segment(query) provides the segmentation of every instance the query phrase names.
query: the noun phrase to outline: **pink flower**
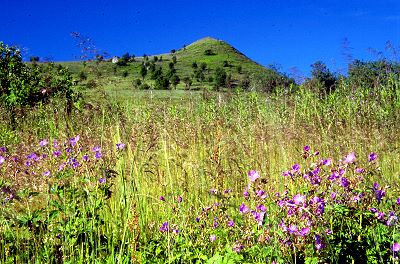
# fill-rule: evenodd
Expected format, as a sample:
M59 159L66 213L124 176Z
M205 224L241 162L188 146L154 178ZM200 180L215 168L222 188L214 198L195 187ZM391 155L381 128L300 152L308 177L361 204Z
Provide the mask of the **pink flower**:
M216 235L210 235L210 241L213 242L216 240Z
M394 252L396 252L400 251L400 244L396 242L392 244L394 245L391 246L391 250Z
M250 172L249 170L248 176L250 180L250 182L254 182L256 179L260 178L260 177L259 173L255 170L251 170Z
M303 195L298 194L293 197L293 202L297 205L302 204L300 203L304 204L305 200L305 196Z
M355 160L355 154L356 153L352 152L348 154L345 158L344 162L347 163L353 163Z

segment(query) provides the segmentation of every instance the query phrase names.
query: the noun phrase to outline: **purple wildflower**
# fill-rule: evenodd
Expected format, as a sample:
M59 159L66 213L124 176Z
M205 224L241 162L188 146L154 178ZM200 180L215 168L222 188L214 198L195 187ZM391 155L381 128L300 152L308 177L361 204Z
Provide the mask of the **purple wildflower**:
M249 194L248 189L246 189L243 191L243 195L245 199L248 199L250 195Z
M50 176L51 172L50 174L50 171L45 171L43 174L43 176L47 177Z
M76 137L70 138L70 142L69 140L71 147L72 145L72 147L76 145L80 138L80 137L78 134Z
M340 185L345 188L347 188L348 187L350 183L348 179L344 177L343 178L342 176Z
M323 243L323 242L320 235L316 234L315 237L315 241L316 249L319 250L323 249L326 246Z
M310 232L310 228L306 227L304 228L302 228L298 233L298 235L303 237L309 234Z
M227 223L228 228L229 227L233 227L235 224L233 220L229 220Z
M365 170L362 168L356 168L356 173L361 174L362 172L363 174Z
M4 153L5 151L6 153L6 149L3 145L3 147L0 147L0 151Z
M179 204L180 203L184 200L183 199L180 195L177 199Z
M61 155L61 152L57 150L58 151L53 151L53 156L58 157Z
M165 201L165 197L163 196L161 196L159 197L160 201Z
M371 162L377 159L377 157L378 157L376 153L372 152L371 152L368 157L368 161Z
M214 242L216 239L216 235L210 235L210 242Z
M258 210L262 212L266 212L266 207L264 205L260 204L255 208Z
M305 145L303 149L306 153L307 152L310 150L310 146L306 145L306 147Z
M294 204L298 205L303 204L305 203L305 199L306 197L304 195L298 194L294 196L292 200L293 200Z
M95 155L96 159L100 159L102 156L101 152L96 152Z
M247 207L246 206L243 202L240 207L241 208L239 208L241 213L246 214L249 212L249 208Z
M168 232L169 230L169 222L167 221L163 223L159 230L162 232Z
M300 165L298 164L294 164L292 167L292 171L290 172L294 173L298 172L300 169Z
M233 251L238 252L236 253L240 253L243 248L244 250L244 246L240 244L236 243L235 244L233 247Z
M0 156L0 165L4 163L5 162L5 158L2 156Z
M397 198L396 202L399 206L400 204L400 196L399 198Z
M382 199L386 194L384 190L378 189L380 190L376 190L375 192L375 196L379 203L380 202L381 202Z
M296 225L289 225L288 230L290 234L292 234L297 233L298 229Z
M53 142L53 147L54 149L58 149L58 143L56 139L54 139Z
M210 188L210 194L213 195L217 194L217 189L212 188L211 190Z
M344 162L347 163L353 163L355 160L355 154L356 153L352 152L348 154L345 158Z
M326 160L322 160L321 164L322 162L322 165L329 166L332 164L332 160L330 159L324 159Z
M117 143L116 146L117 150L123 150L125 148L125 144L120 142L121 143Z
M82 158L84 161L88 161L89 160L89 156L88 155L84 155L83 157L82 155Z
M213 221L213 227L216 228L219 226L218 219L216 216Z
M263 190L257 190L256 192L257 196L258 196L263 199L267 197L265 194L265 191Z
M40 140L39 144L42 148L43 147L47 145L48 145L48 140L45 139L41 141Z
M254 182L255 181L259 178L260 178L260 177L259 173L255 170L252 170L248 172L248 175L250 182Z
M101 147L99 146L95 146L92 148L92 152L100 152L101 151Z
M400 250L400 244L396 242L392 244L394 245L391 246L391 250L394 252L399 252Z
M100 184L102 184L106 183L106 178L100 178L99 181Z
M373 213L376 213L377 211L377 209L375 208L369 208L369 211Z

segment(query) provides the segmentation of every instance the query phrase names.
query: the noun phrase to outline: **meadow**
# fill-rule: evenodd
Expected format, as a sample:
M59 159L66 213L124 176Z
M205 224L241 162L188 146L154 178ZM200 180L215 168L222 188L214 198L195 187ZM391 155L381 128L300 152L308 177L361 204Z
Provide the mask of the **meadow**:
M5 121L1 128L0 170L1 174L0 257L2 263L324 263L398 263L400 237L398 220L400 204L400 139L398 135L400 116L400 97L399 80L393 79L392 84L367 93L344 82L333 92L324 96L302 87L293 92L280 91L270 94L237 91L227 92L211 92L205 99L201 92L128 90L123 94L92 89L90 103L67 116L62 101L54 100L46 105L38 105L17 122L17 127L13 131Z

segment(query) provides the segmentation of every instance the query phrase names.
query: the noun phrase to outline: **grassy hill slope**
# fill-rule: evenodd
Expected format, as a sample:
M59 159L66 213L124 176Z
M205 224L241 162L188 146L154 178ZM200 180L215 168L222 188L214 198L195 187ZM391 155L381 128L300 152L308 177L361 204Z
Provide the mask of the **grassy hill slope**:
M206 37L191 44L172 53L135 57L134 61L130 61L126 66L119 66L109 61L96 62L92 61L86 62L65 62L61 64L68 66L70 70L74 73L74 77L83 84L90 82L105 87L106 91L111 92L126 90L131 90L135 87L134 83L136 79L141 79L140 70L142 64L145 64L148 69L151 63L157 68L162 67L163 75L167 74L170 65L175 55L176 61L174 67L181 81L178 85L176 89L185 89L185 85L182 80L186 77L190 77L192 81L191 89L199 89L203 87L210 88L214 87L213 76L214 78L216 68L220 67L224 69L231 78L231 82L234 87L238 86L243 79L249 80L253 88L257 85L262 86L274 86L280 83L289 84L290 80L281 74L266 68L251 60L226 42L212 38ZM200 80L194 76L195 69L193 66L194 61L199 67L205 63L207 68L203 71L204 79ZM150 73L149 71L144 81L152 88L155 81L150 78ZM86 76L87 80L82 80L81 76Z

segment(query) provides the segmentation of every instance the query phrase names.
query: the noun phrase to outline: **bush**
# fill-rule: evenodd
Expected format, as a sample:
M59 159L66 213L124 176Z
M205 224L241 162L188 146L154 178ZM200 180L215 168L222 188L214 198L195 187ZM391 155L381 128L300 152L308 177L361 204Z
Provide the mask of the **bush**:
M0 102L14 113L16 108L32 106L40 102L42 103L47 102L49 98L56 96L62 96L69 100L72 93L72 77L67 68L51 63L40 65L35 64L29 65L23 63L20 51L18 48L4 44L0 41Z

